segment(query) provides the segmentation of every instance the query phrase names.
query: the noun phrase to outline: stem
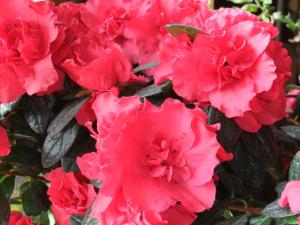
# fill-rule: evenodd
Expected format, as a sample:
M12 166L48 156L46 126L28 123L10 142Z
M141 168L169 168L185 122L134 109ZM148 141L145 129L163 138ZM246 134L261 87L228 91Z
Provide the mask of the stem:
M246 213L257 216L261 216L262 214L261 209L257 208L243 207L241 207L234 205L230 206L229 205L229 209L235 211Z

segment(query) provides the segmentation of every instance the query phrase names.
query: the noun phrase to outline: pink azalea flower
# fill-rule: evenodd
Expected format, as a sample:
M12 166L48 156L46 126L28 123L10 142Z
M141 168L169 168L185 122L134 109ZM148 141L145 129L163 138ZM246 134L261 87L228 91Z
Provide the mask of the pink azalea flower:
M33 2L30 0L19 1L15 0L9 1L1 1L0 6L0 12L1 16L0 23L0 40L1 38L0 48L2 53L0 57L0 72L2 80L0 87L0 103L9 102L15 100L26 92L30 95L42 92L49 92L48 88L52 86L57 82L59 77L54 67L51 59L52 53L52 46L58 35L58 27L55 25L56 17L53 12L53 5L48 2Z

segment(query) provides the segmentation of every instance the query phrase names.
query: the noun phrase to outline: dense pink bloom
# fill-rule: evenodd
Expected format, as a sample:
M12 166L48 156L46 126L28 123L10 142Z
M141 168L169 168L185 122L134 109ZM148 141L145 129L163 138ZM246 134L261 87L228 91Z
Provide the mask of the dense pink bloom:
M291 114L295 111L296 107L297 97L287 97L287 99L285 111L287 116ZM295 89L293 90L288 92L287 95L299 95L300 93L300 89Z
M276 29L270 24L259 21L257 17L239 9L224 9L215 11L211 17L206 20L204 26L199 25L207 34L199 33L193 42L185 34L177 37L166 36L160 44L160 65L154 73L156 82L160 83L167 79L172 80L175 92L189 101L198 101L202 103L209 103L224 113L227 117L236 119L237 123L246 131L255 132L263 125L271 124L283 117L285 101L283 85L290 75L290 59L286 51L282 48L281 44L273 40L277 33Z
M62 168L58 168L53 170L49 173L44 176L50 182L50 186L48 190L48 194L51 202L52 203L51 210L58 224L59 225L68 225L70 216L74 214L85 214L88 208L96 195L93 185L88 183L88 180L78 173L65 173Z
M35 3L31 0L17 1L19 0L0 1L0 40L1 38L0 47L1 51L0 62L1 86L0 84L0 102L9 102L14 100L27 92L30 95L41 92L47 92L49 87L55 84L58 80L58 75L51 60L52 50L52 46L58 34L58 30L55 24L56 17L53 12L51 3L44 1Z
M0 126L0 157L2 157L8 155L10 152L9 140L6 132L5 129Z
M207 2L196 0L174 0L170 1L152 0L145 1L139 0L128 1L122 0L113 0L109 1L101 0L88 0L82 10L82 21L90 30L97 33L101 40L112 40L120 45L128 58L133 63L143 63L145 59L154 60L160 38L166 32L164 26L169 23L186 23L190 24L192 19L202 21L209 16L210 12L207 8Z
M300 181L290 181L286 186L283 192L279 201L279 205L282 207L284 207L288 205L292 213L300 213L300 200L299 202L300 196Z
M190 225L196 219L196 215L180 206L181 205L176 205L171 207L165 211L160 213L150 210L139 210L131 206L130 202L126 201L124 198L122 191L119 191L115 196L113 200L106 206L106 201L104 195L97 198L93 205L93 211L91 217L97 218L100 225L119 225L128 224L151 225L165 225L169 224L174 225Z
M95 31L88 28L84 18L86 8L91 2L86 5L67 2L56 7L56 12L58 16L58 20L61 25L59 30L64 33L61 38L61 48L57 49L54 56L56 64L69 75L71 79L81 86L93 91L105 91L121 84L129 82L133 79L137 79L132 72L132 67L128 59L124 55L118 44L109 40L105 40Z
M161 212L166 210L178 201L186 208L191 211L200 212L211 207L215 198L215 186L212 178L215 166L219 164L218 153L224 151L216 139L217 125L211 126L204 123L207 117L200 109L188 109L178 101L169 99L159 108L147 103L138 103L132 98L118 99L108 95L103 97L106 103L105 107L96 100L94 109L98 120L98 133L92 133L97 140L98 153L91 154L99 154L97 167L94 171L100 171L98 177L102 182L101 192L111 201L120 186L123 191L125 200L131 202L133 207L143 210L150 210ZM84 162L84 156L78 163L82 173L90 176L98 176L93 174L90 165ZM119 107L126 102L128 107Z
M23 217L22 213L17 211L12 211L10 215L10 219L9 220L8 225L33 225L33 224L30 218L28 217Z

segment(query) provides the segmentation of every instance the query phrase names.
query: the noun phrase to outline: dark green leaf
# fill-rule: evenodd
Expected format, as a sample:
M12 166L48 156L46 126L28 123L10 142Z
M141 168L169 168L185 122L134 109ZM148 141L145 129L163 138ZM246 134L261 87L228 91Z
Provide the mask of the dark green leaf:
M3 176L0 180L0 191L5 194L5 197L9 199L11 196L13 192L15 185L15 176Z
M298 126L294 126L290 125L292 126L285 126L281 127L282 130L291 137L297 140L300 140L300 127Z
M278 205L278 201L277 200L272 203L268 205L263 209L262 214L265 216L272 218L281 218L296 215L292 213L291 213L289 209L290 208L282 208Z
M133 74L134 72L135 74L140 72L144 70L147 70L152 68L157 67L158 63L157 65L157 62L152 62L147 64L141 65L139 66L134 68L133 70Z
M141 97L147 97L156 95L160 94L164 92L166 92L172 89L172 85L171 82L166 82L166 83L159 85L153 84L136 92L136 96L137 95Z
M234 217L224 221L222 221L216 224L217 225L246 225L248 221L248 217L247 215L244 215L240 216Z
M55 103L55 98L50 95L46 95L48 96L43 96L41 97L37 96L33 96L26 98L25 103L24 116L28 124L31 128L31 129L37 133L42 134L45 130L53 113L52 113L51 109L52 109Z
M297 152L292 161L291 166L290 164L289 175L289 180L300 180L300 151L298 152Z
M49 221L48 211L45 211L40 214L41 215L35 216L31 216L31 218L34 223L35 225L35 223L41 225L50 225L50 219Z
M84 216L82 215L72 215L70 218L70 225L82 225L83 220Z
M1 161L16 163L24 165L31 165L29 166L36 165L40 165L40 158L41 156L39 152L34 148L28 147L29 146L16 145L11 148L11 152L8 156L0 158Z
M195 27L182 24L167 24L165 26L168 32L172 34L174 36L176 36L181 33L185 33L189 35L190 37L194 39L198 33L206 34L205 32L200 30L201 29L195 28Z
M69 123L75 116L87 100L89 98L81 98L71 103L64 108L52 121L49 126L47 130L47 132L53 136L54 136L60 133Z
M96 145L95 139L90 136L90 132L85 128L80 128L76 139L70 150L62 157L61 161L61 165L64 171L67 172L75 172L79 170L76 160L78 156L82 156L85 153L89 152L93 152L95 148L95 143Z
M20 193L23 205L24 210L26 214L32 216L36 216L43 212L48 210L50 206L50 203L48 199L47 192L47 187L43 182L35 180L32 180L32 181L24 183L20 188Z
M259 216L261 217L255 217L251 219L250 219L249 223L251 224L249 225L270 225L272 221L272 219L268 217L264 216Z
M10 207L8 199L6 198L4 194L0 191L0 225L7 225L9 219L10 213Z
M43 146L42 153L42 164L44 168L47 168L52 166L61 160L62 157L66 154L73 144L76 138L79 129L79 125L77 125L77 123L73 121L63 130L59 133L53 134L54 133L49 133L46 138Z

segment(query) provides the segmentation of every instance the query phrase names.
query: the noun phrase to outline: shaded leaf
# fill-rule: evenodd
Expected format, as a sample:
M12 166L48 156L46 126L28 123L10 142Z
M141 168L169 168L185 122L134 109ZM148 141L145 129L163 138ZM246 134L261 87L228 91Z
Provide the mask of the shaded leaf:
M10 213L10 207L8 199L5 197L4 192L3 194L0 190L0 225L7 225L9 219Z
M3 120L7 113L11 112L17 105L19 102L19 98L18 100L8 103L6 103L0 104L0 120Z
M9 199L11 196L14 190L15 184L15 176L3 176L0 180L0 192L1 190L3 194L4 192L5 197Z
M300 140L300 127L298 126L294 126L291 125L287 126L282 126L281 129L287 134L291 137L297 140Z
M152 68L157 67L158 63L157 65L157 62L152 62L150 63L138 66L133 69L133 73L135 73L135 74L140 72L144 70L147 70Z
M290 164L289 175L289 180L300 180L300 151L298 152L297 152L292 161L291 166Z
M67 172L75 172L79 170L78 166L76 162L76 157L81 156L85 153L89 152L93 152L95 149L96 140L90 136L90 132L85 128L80 128L76 139L70 150L62 157L61 161L61 165L64 171Z
M47 187L43 182L36 180L32 180L32 181L24 183L20 188L20 193L23 205L24 210L27 216L28 215L36 216L38 215L44 211L46 211L49 209L50 205L47 194Z
M285 208L281 208L278 203L278 200L277 200L272 203L268 205L262 210L262 214L268 217L273 218L281 218L296 215L292 213L291 213L289 209L287 207Z
M69 123L75 116L87 100L89 98L81 98L67 105L51 122L47 130L47 132L53 136L60 133Z
M42 151L42 164L44 168L47 168L52 166L61 160L62 157L66 154L73 144L76 138L79 129L79 125L75 122L73 121L63 130L59 133L54 134L50 133L47 136L44 143Z
M82 215L72 215L70 218L70 225L82 225L82 223L84 216Z
M55 104L55 100L54 96L50 95L46 95L48 96L43 96L41 97L37 96L33 96L26 98L24 116L27 122L31 129L37 133L42 134L46 129L50 119L53 114L51 110Z
M147 97L156 95L160 94L164 92L166 92L172 89L172 85L171 82L166 82L166 83L159 85L153 84L142 89L136 92L136 96L137 95L141 97Z
M194 39L198 33L206 34L205 32L195 27L182 24L168 24L164 26L170 34L171 33L174 36L176 36L181 33L185 33L189 35L190 37Z

